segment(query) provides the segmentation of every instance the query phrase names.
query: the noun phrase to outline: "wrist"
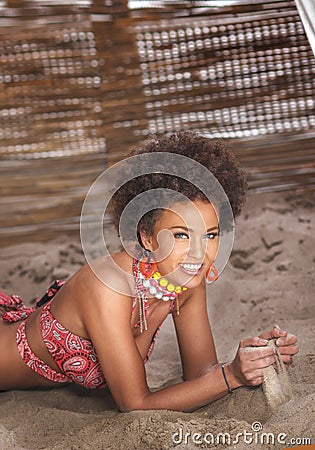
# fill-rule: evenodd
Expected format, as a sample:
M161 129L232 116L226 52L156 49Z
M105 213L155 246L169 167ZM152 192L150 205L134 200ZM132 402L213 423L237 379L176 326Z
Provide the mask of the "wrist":
M233 390L243 385L240 381L234 374L233 370L232 363L224 363L224 370L227 383L232 390Z
M222 375L228 392L230 394L234 393L233 392L233 390L230 385L228 381L227 376L225 372L225 363L222 363L221 366Z

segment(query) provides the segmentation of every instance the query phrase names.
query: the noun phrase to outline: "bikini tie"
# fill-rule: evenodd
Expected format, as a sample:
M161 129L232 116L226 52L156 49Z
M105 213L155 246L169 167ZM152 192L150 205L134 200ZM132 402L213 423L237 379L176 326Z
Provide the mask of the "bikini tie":
M39 307L43 305L49 301L63 285L65 283L64 281L56 280L41 298L36 300L36 304L35 307L29 307L24 304L20 296L14 294L10 296L1 291L0 292L0 306L12 309L12 311L6 311L2 313L2 319L7 322L16 322L27 318Z

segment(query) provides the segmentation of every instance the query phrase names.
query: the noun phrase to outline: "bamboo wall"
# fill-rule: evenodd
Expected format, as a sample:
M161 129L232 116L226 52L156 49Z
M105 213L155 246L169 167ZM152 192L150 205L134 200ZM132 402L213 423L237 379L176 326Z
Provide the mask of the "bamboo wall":
M40 239L56 234L59 230L77 229L82 201L89 185L107 165L122 158L130 147L152 132L198 129L208 136L226 139L230 142L243 166L250 171L250 193L272 190L314 186L315 84L315 61L294 2L281 0L225 1L223 6L219 1L148 1L120 0L34 1L13 0L0 3L0 142L2 202L0 208L1 243L29 236Z

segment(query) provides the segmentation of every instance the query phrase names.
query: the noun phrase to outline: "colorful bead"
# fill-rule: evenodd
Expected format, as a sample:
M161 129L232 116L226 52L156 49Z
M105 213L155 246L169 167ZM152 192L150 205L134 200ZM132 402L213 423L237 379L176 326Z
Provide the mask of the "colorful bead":
M155 261L148 262L148 258L146 258L147 260L146 262L144 257L139 262L139 268L142 274L145 278L150 278L157 270L157 265Z
M162 278L159 280L159 284L163 287L166 287L168 284L168 280L166 278Z
M143 282L143 286L147 288L149 288L151 283L150 284L150 280L148 279L144 279Z
M138 261L138 267L141 283L144 288L153 296L158 299L165 301L174 301L178 302L178 295L187 290L187 288L171 283L164 277L157 270L152 273L152 267L157 267L154 261L147 262L144 258ZM177 305L177 312L178 310L178 303Z

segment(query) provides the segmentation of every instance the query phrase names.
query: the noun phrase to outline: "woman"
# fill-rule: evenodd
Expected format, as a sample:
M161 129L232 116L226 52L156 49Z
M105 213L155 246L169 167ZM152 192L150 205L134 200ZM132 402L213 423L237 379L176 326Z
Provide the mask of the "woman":
M275 328L260 335L242 341L232 362L223 364L218 362L206 308L206 281L214 281L218 275L214 262L219 253L219 237L234 226L225 217L228 212L216 194L211 199L199 188L186 179L198 179L198 171L201 166L211 172L223 188L235 218L239 214L245 198L246 180L231 151L220 142L212 141L193 132L184 132L150 139L131 154L135 157L158 154L162 166L151 173L141 169L140 174L135 174L113 194L111 205L116 227L122 232L124 241L137 241L130 251L126 248L121 252L106 256L84 266L65 283L57 282L33 309L24 307L17 296L9 297L1 293L0 303L7 311L0 322L0 390L19 389L41 386L54 386L73 381L90 389L102 388L107 384L120 410L125 411L140 409L168 409L182 411L192 410L215 400L241 386L256 386L262 383L262 370L275 362L274 350L266 345L269 339L275 338L284 362L289 364L297 352L296 337ZM159 328L169 314L173 315L183 368L183 382L152 392L147 387L144 364L151 353ZM175 176L169 168L176 162L175 154L194 162L195 166L182 176ZM125 208L140 197L140 212L133 208L126 225L120 224ZM243 347L257 346L257 351L245 352ZM171 161L167 168L163 161Z

